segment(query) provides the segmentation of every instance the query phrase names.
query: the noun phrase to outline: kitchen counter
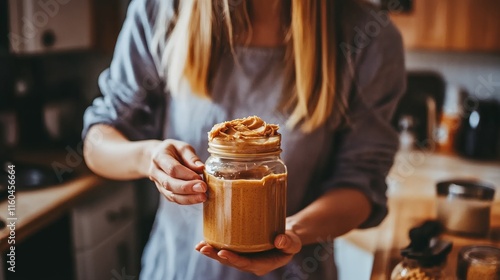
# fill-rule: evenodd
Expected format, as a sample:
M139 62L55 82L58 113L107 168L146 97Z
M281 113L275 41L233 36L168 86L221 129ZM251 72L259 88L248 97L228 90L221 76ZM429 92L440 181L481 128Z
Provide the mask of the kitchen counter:
M389 214L380 226L366 230L355 230L336 240L336 258L339 269L339 280L368 279L385 280L390 279L390 274L395 265L401 260L399 250L409 245L408 231L428 219L434 219L436 215L435 185L439 181L458 178L479 179L493 184L496 188L495 198L492 210L490 235L484 238L469 238L443 233L442 238L453 242L453 249L449 256L445 272L454 279L457 255L461 247L474 244L487 244L500 247L500 162L483 162L468 160L452 155L436 154L416 152L400 152L396 157L396 161L388 177L388 196Z
M126 270L129 275L138 275L140 259L137 234L137 209L134 183L109 180L93 174L86 167L80 154L66 147L66 151L24 151L16 153L14 162L31 163L53 167L58 166L68 173L67 180L52 186L31 190L16 190L15 216L15 230L10 230L8 218L12 218L8 212L8 201L0 201L0 218L7 221L8 226L0 231L0 262L0 280L8 279L10 269L15 270L19 279L74 279L109 279ZM7 242L15 235L15 247Z
M479 239L459 237L446 234L442 238L454 241L453 250L448 259L447 270L452 276L455 268L457 251L463 246L471 244L492 244L500 247L500 162L479 162L448 155L412 152L414 153L398 153L396 161L388 177L389 215L380 226L366 230L355 230L336 240L336 256L340 280L365 279L388 279L392 268L400 260L399 250L409 244L408 233L409 229L428 219L435 218L435 186L436 182L453 178L477 178L491 183L497 188L491 221L492 229L489 238ZM109 181L85 171L75 179L56 186L30 191L16 191L16 245L31 235L59 218L88 193ZM0 231L0 251L5 251L9 246L7 242L10 231L8 227ZM0 204L0 217L5 220L7 216L7 202L3 200Z
M500 161L492 162L471 160L453 155L420 152L416 151L412 152L401 152L397 154L394 165L389 174L388 179L388 197L407 197L418 196L435 197L435 184L440 181L458 178L467 179L478 179L490 183L496 187L495 200L500 200Z
M75 202L83 197L93 189L107 181L93 174L86 172L76 178L58 185L34 190L16 192L15 214L13 217L18 218L15 221L15 239L17 245L31 235L59 218L66 213L72 207ZM0 252L4 251L10 247L7 240L11 232L9 228L9 220L6 218L13 218L7 214L8 204L7 200L3 200L0 204L0 218L6 221L7 225L4 229L0 230Z
M398 197L390 200L391 213L386 221L380 226L378 235L375 239L377 243L374 256L374 261L371 275L371 279L384 280L389 279L391 271L394 267L401 259L399 250L409 245L408 231L412 228L426 220L435 218L435 200L427 197ZM469 245L490 245L500 247L500 201L496 201L492 207L491 224L491 228L489 236L484 238L476 238L459 236L445 233L441 237L442 239L452 241L453 245L452 251L448 256L448 261L445 270L447 276L455 276L457 257L458 253L462 247Z

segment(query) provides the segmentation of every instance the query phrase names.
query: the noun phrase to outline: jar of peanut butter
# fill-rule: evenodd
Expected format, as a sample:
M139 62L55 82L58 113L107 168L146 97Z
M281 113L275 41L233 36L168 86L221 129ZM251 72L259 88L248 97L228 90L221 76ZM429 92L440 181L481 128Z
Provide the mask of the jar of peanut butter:
M204 204L203 210L204 222L204 240L216 249L224 249L242 253L259 252L274 249L274 240L277 235L285 232L287 169L280 157L280 150L281 136L278 132L278 126L266 123L258 117L254 116L222 123L215 125L209 133L209 151L211 155L206 161L204 177L208 187L208 198Z

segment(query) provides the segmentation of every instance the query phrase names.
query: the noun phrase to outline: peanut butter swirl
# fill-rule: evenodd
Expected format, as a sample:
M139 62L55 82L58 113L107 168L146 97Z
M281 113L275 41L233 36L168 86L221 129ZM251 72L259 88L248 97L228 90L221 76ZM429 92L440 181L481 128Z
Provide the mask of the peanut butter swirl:
M209 141L211 141L215 138L222 138L221 140L229 141L239 139L246 139L263 138L278 135L279 126L275 124L268 124L261 119L257 116L249 116L249 117L234 120L216 124L208 134Z
M279 126L275 124L268 124L260 118L256 116L252 116L245 118L232 120L214 125L212 129L208 134L209 144L209 153L228 154L243 156L250 154L267 153L279 153L281 136L278 132Z

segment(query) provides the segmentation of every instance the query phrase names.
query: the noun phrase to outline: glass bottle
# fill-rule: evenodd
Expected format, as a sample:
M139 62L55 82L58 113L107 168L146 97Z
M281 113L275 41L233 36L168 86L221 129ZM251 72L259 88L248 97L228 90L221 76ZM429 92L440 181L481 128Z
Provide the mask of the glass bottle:
M208 187L208 197L203 207L204 227L204 237L206 242L217 249L225 249L242 253L266 251L274 248L274 240L277 235L285 232L287 169L280 157L281 149L280 150L281 134L272 136L243 139L233 139L233 141L223 141L216 138L209 141L209 151L211 155L206 161L204 177Z
M402 151L409 151L415 149L416 139L414 123L414 119L413 117L408 115L405 115L400 118L398 126L399 126L399 145L400 143L399 149Z

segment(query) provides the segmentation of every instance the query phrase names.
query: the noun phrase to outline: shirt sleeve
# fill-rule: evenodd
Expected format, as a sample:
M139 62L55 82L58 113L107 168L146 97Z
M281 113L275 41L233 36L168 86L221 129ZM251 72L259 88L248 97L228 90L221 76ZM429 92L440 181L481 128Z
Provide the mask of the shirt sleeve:
M370 43L363 48L359 48L355 59L351 89L349 96L346 124L336 132L333 157L332 167L328 172L327 179L322 186L322 191L338 188L355 188L364 193L372 203L372 211L370 216L359 228L366 228L376 226L384 219L388 212L386 192L387 188L385 180L394 160L394 156L398 148L398 136L391 124L391 119L400 98L405 90L406 78L402 40L398 30L391 24L384 28Z
M126 18L119 36L110 67L101 74L98 82L102 96L95 99L92 105L87 108L84 115L84 125L82 137L86 136L90 127L95 124L105 124L115 127L131 140L139 140L151 138L157 138L161 136L162 114L165 106L163 90L164 86L159 77L151 51L150 43L152 39L154 15L156 8L155 0L133 0L129 6Z

